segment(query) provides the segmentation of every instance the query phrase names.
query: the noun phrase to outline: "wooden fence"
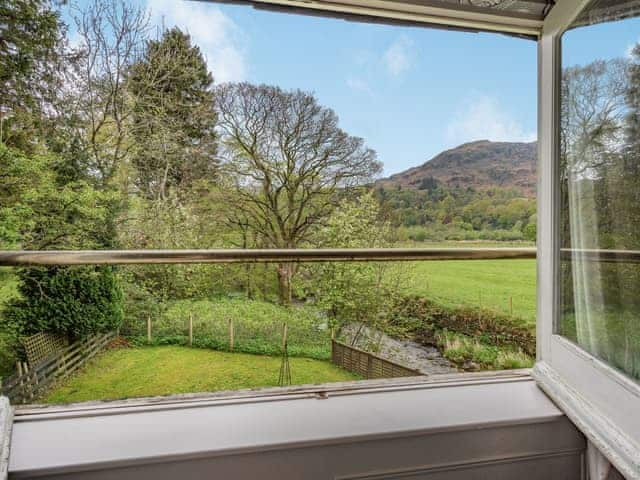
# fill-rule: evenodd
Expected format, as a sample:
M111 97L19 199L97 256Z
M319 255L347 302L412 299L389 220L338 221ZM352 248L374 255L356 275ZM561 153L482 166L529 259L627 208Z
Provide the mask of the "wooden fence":
M425 375L417 370L414 370L404 366L351 346L332 340L332 362L337 365L351 372L359 374L367 379L388 378Z
M66 377L78 369L99 352L114 339L115 333L111 332L104 334L97 334L72 344L58 351L37 363L30 365L19 361L17 373L2 380L1 391L2 395L7 396L13 404L31 402L40 395L55 381Z
M68 342L66 337L59 335L46 332L41 332L25 338L22 342L24 346L27 359L29 365L35 365L68 346Z

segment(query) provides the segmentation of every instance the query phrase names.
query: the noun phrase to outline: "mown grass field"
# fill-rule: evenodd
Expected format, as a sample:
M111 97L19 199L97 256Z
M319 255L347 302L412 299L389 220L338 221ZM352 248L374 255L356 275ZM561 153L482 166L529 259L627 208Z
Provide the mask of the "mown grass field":
M408 284L408 293L424 296L444 305L452 307L463 305L471 307L478 306L511 315L510 302L511 297L513 308L513 315L534 325L536 317L536 263L534 259L528 260L491 260L424 262L415 262L409 270L410 276Z
M164 395L194 392L203 392L277 386L281 361L280 357L273 357L215 351L177 346L125 348L107 351L97 357L78 373L55 388L42 400L46 403L61 403ZM328 362L303 358L290 358L290 366L293 385L356 380L360 378Z

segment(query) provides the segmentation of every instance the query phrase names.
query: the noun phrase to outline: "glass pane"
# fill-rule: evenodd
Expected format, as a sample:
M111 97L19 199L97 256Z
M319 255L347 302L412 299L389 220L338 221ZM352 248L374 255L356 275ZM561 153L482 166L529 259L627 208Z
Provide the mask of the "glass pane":
M640 114L640 19L636 18L637 2L626 2L623 16L621 2L593 2L563 37L562 51L563 61L561 96L561 309L559 332L577 343L588 351L636 379L640 378L640 234Z
M34 2L10 2L12 42L28 46L32 65L12 64L23 56L0 56L0 250L38 250L402 248L534 248L536 235L536 42L520 38L282 14L237 5L167 0L85 0L77 2L44 2L42 12L21 11ZM231 264L32 266L0 270L0 391L15 403L66 402L334 382L420 373L434 374L531 367L535 358L536 263L534 258L461 261ZM26 35L34 26L19 24L34 16L51 30L41 52Z

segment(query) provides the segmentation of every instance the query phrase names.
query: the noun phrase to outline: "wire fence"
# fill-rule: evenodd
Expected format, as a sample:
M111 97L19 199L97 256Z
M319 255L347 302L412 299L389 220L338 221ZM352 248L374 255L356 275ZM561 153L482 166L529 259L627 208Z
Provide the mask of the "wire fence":
M331 332L324 317L315 309L303 307L291 307L286 311L279 307L259 302L241 301L225 301L215 302L202 301L198 302L178 302L160 313L149 314L145 317L126 320L120 330L120 334L126 337L136 344L163 345L171 344L188 345L219 350L271 355L279 355L282 350L283 326L287 325L288 333L287 342L290 355L321 359L329 359L331 355Z

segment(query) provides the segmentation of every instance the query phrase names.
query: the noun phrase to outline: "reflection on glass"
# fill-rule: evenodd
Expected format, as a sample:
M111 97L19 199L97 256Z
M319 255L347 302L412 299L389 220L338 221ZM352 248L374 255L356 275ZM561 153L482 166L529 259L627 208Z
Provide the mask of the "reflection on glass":
M640 44L636 44L640 28L640 21L630 16L621 20L605 2L594 2L585 12L563 39L563 66L561 96L561 303L560 332L590 352L636 379L640 378L640 250ZM633 11L630 4L626 12Z

